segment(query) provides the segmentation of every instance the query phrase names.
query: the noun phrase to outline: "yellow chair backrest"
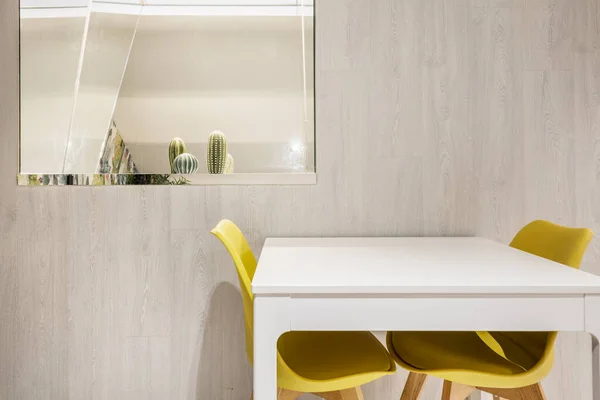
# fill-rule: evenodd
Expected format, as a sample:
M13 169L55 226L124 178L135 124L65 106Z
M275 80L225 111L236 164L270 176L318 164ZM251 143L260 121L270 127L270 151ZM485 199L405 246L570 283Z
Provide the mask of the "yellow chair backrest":
M535 255L578 269L588 245L594 234L590 229L582 228L570 228L558 225L547 221L538 220L530 223L519 231L510 244L510 246Z
M558 225L547 221L539 220L530 223L519 231L510 244L514 248L578 269L588 245L594 235L590 229L582 228L571 228ZM557 332L529 332L525 333L519 332L495 333L490 334L496 338L501 346L505 348L507 354L499 353L506 358L520 365L525 369L533 368L531 362L535 360L547 360L553 356L553 348L557 336ZM509 351L510 348L525 350L530 356L526 356L520 351ZM510 342L517 345L512 347ZM488 342L484 336L483 341Z
M223 243L233 259L238 275L243 301L245 325L246 351L251 363L253 359L253 297L251 289L251 283L255 273L257 264L256 260L243 234L237 226L232 222L228 220L221 220L211 232L214 235Z

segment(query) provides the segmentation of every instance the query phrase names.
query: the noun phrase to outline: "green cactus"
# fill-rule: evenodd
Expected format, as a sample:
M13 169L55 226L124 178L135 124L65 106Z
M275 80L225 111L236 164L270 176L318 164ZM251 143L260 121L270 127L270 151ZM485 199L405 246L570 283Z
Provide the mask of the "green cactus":
M177 156L173 162L173 167L174 173L181 174L193 174L197 172L199 164L198 159L193 155L188 153L184 153Z
M209 136L207 147L207 169L210 174L221 174L225 172L227 157L227 140L224 134L219 131L213 131Z
M177 137L172 139L169 145L169 160L171 168L171 173L174 173L174 161L179 155L187 152L186 146L183 140Z
M234 172L234 159L232 155L228 153L227 156L226 161L224 174L230 174Z

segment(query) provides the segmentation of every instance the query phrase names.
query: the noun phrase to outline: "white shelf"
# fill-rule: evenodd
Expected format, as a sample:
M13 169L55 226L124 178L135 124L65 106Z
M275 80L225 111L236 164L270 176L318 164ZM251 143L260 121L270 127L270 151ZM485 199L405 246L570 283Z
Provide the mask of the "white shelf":
M304 185L313 185L317 183L316 173L313 172L309 173L262 173L204 174L181 175L175 174L170 176L169 180L173 183L182 177L186 179L186 185L198 185L239 186L250 186L273 185L283 186ZM62 186L66 185L81 186L99 186L130 185L136 183L113 183L121 178L131 176L127 174L106 175L90 174L32 174L22 173L17 175L17 182L19 186ZM145 177L149 183L152 175L142 175L138 175L138 177ZM39 181L43 176L47 179L46 184ZM99 183L95 183L97 178L101 178ZM67 183L70 178L72 183Z
M158 6L184 7L195 6L227 7L234 6L254 7L273 6L277 7L284 6L313 6L315 0L92 0L21 0L20 9L37 8L60 8L89 7L90 4L105 3L116 5L135 5Z
M142 15L147 16L301 16L303 15L309 17L313 15L313 7L287 6L153 6L145 5L142 10Z
M233 174L204 174L182 175L173 175L173 177L183 176L193 185L245 185L249 186L260 185L312 185L317 183L316 173L235 173Z
M86 17L89 13L88 7L73 7L69 8L22 8L20 11L20 19L33 19L56 18L79 18Z
M93 0L93 3L98 3L96 2L105 3L118 3L125 4L142 5L144 4L144 0Z
M92 12L99 13L115 14L124 15L141 15L144 6L140 5L132 4L122 4L99 2L93 2L91 9Z
M298 0L145 0L145 4L149 6L291 6L298 5Z
M86 8L90 5L90 0L21 0L20 7L21 9L36 8L65 8L82 7Z
M222 6L208 5L142 5L107 2L93 2L91 12L112 14L154 16L300 16L313 17L313 6L283 5L226 5ZM21 18L65 18L84 17L88 15L89 7L22 7L20 11ZM76 3L76 1L65 1L58 4ZM293 0L294 3L301 0ZM44 3L40 1L38 5Z

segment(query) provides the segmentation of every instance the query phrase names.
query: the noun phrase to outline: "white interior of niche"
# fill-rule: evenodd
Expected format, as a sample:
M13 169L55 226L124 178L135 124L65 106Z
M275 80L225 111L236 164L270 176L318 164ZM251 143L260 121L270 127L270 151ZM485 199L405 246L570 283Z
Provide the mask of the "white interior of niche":
M122 0L116 1L104 0L92 2L92 11L105 13L165 16L205 15L211 16L313 16L313 0ZM64 18L86 16L88 11L89 0L21 0L21 18Z
M147 1L145 6L135 5L133 0L127 4L112 2L94 3L94 11L102 13L141 14L136 40L130 56L130 65L150 65L151 52L156 50L150 43L158 35L165 41L172 40L181 51L180 55L172 55L171 59L184 59L194 54L185 47L190 40L189 26L197 26L191 36L200 36L208 32L220 32L223 41L227 41L227 31L248 24L243 28L249 36L247 40L256 39L256 35L264 35L266 41L274 31L280 31L276 37L278 41L295 40L296 54L277 58L286 62L295 62L298 71L290 81L294 81L299 90L296 95L287 94L285 99L264 97L258 101L247 92L236 98L224 95L216 96L219 92L217 82L205 95L194 96L184 90L182 82L170 93L160 95L169 99L167 107L158 104L155 93L162 83L151 69L129 67L129 71L143 71L139 73L125 72L121 94L115 108L115 117L133 155L137 154L142 173L164 173L168 168L168 159L162 156L165 139L160 136L160 132L171 132L183 138L194 149L202 168L205 142L197 136L207 136L211 128L224 128L208 121L203 128L193 121L173 117L165 127L168 118L161 121L151 116L170 114L174 115L188 102L189 115L218 115L219 102L228 102L244 112L247 126L252 125L253 109L247 105L272 102L274 119L266 127L257 122L253 126L261 126L249 137L244 138L242 127L229 126L222 130L227 134L233 149L236 143L248 142L249 146L262 147L260 143L286 144L293 148L299 136L306 146L313 146L313 137L307 138L300 133L306 123L302 114L308 111L311 133L313 128L312 82L308 93L303 92L304 85L301 76L308 71L313 82L312 67L302 72L302 53L297 51L301 46L291 32L286 32L287 20L298 15L312 16L312 6L299 7L297 0L261 1L260 5L252 5L250 1L236 0L237 6L216 6L214 1L182 1ZM48 9L43 7L44 3L31 0L20 11L30 18L50 18L54 16L64 25L66 16L80 16L74 11L81 8L77 0L65 0L62 7ZM247 171L235 171L262 174L266 172L300 172L288 169L289 160L281 159L263 168L250 167ZM308 66L313 65L312 31L309 43L303 43L311 60L306 60ZM207 96L218 97L218 101L208 108L205 102ZM304 162L305 172L315 171L312 158L308 163ZM312 18L305 18L306 28L312 30ZM193 67L194 63L188 60L181 65ZM167 44L160 46L163 51L170 51ZM239 54L247 44L240 44ZM246 79L251 93L251 79ZM158 59L169 59L163 53ZM303 104L309 97L311 104ZM291 125L299 126L288 131ZM243 119L231 117L231 121ZM286 77L282 74L280 84ZM204 46L211 46L205 40ZM283 65L281 70L289 69ZM283 18L268 18L275 16ZM193 84L187 87L193 89Z

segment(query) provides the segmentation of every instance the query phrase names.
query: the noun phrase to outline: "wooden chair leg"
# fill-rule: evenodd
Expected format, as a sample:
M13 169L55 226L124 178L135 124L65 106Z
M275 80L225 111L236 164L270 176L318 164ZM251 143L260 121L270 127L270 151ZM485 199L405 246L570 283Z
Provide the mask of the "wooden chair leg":
M278 388L277 395L277 400L295 400L303 394L304 393L289 390L281 388Z
M515 400L513 399L520 400L521 398L518 392L519 389L502 389L494 388L478 387L478 389L484 392L489 393L493 395L494 400Z
M519 388L504 389L490 388L477 388L483 391L490 393L499 398L509 400L546 400L546 397L543 391L541 384L537 382L537 384Z
M465 400L476 388L474 387L456 383L445 380L444 383L442 393L442 400Z
M313 393L313 394L326 400L364 400L362 391L360 387L354 387L356 388L347 389L339 391L328 392L322 393Z
M540 383L522 388L520 390L521 400L546 400L546 396Z
M418 400L420 396L425 382L427 378L427 375L413 372L410 372L404 387L400 400Z
M340 391L341 399L344 400L364 400L364 397L361 389L359 385L358 387L353 388Z

